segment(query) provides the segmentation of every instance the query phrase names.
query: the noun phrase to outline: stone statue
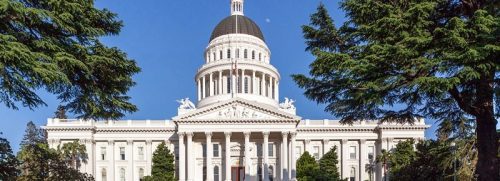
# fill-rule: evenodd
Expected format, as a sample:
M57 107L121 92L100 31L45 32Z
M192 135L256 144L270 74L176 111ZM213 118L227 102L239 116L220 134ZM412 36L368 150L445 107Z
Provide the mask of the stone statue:
M280 108L283 109L295 109L295 106L293 105L295 101L296 100L290 99L287 97L285 97L285 101L279 104Z
M189 98L184 98L186 99L175 100L179 103L180 103L178 110L179 109L187 110L194 109L196 108L194 104L192 104L194 103L190 101Z

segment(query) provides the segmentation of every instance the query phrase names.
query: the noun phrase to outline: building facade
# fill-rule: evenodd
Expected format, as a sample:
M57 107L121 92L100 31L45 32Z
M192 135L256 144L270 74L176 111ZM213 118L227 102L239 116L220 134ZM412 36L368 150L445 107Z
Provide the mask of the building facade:
M44 129L48 131L48 141L51 147L77 140L86 145L89 160L80 166L80 171L93 174L97 181L135 181L151 173L152 153L161 142L165 142L176 157L176 177L181 181L191 181L290 180L296 180L296 161L305 150L318 159L336 145L339 162L338 167L342 177L355 181L374 180L382 180L384 173L381 165L374 162L374 158L384 149L389 150L400 141L411 139L419 140L424 139L424 131L428 127L421 118L414 125L387 124L376 121L359 121L351 125L342 125L336 120L308 120L297 116L294 100L285 98L284 102L279 103L279 87L280 75L278 71L270 62L271 54L260 28L250 19L243 14L243 0L230 0L231 15L221 21L213 31L208 45L204 53L205 63L198 70L195 76L198 98L196 106L188 98L179 100L178 115L169 120L110 120L106 121L49 119Z

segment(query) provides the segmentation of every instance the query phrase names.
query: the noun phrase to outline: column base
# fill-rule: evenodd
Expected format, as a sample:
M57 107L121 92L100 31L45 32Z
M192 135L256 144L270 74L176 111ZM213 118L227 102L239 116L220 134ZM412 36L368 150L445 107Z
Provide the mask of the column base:
M231 179L227 179L224 181L233 181Z

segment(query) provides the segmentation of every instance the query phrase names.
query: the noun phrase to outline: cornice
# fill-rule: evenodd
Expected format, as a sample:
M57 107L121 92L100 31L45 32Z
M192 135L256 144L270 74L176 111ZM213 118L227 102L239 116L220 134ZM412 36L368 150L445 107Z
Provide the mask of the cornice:
M359 128L353 127L347 127L343 128L339 127L335 128L323 127L325 128L318 127L306 128L302 127L304 128L297 128L297 132L374 132L377 130L374 128L363 128L357 127Z
M141 132L172 132L172 133L176 131L175 127L168 128L170 127L147 128L149 127L135 127L131 128L127 127L87 127L67 126L59 126L55 127L51 126L52 127L45 127L43 128L47 131L90 131L93 133L101 133L118 132L127 133L134 132L134 133Z
M179 124L201 124L199 123L208 124L259 124L267 123L280 124L296 124L301 121L300 120L294 119L236 119L233 118L229 119L185 119L175 120L174 122L178 123Z

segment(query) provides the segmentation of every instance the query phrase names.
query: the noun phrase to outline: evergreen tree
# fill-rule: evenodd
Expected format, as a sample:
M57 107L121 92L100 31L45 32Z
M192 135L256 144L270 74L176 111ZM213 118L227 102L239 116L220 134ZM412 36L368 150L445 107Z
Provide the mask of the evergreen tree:
M175 179L175 163L174 165L175 158L174 154L166 147L165 143L160 143L162 144L158 145L156 150L153 154L152 163L153 161L151 176L147 176L143 178L146 181L174 181Z
M55 116L54 118L61 119L67 119L65 108L62 106L60 104L57 108L56 112L55 113L54 112Z
M72 168L71 162L68 162L68 156L59 150L51 149L44 139L46 133L31 122L27 124L26 133L22 142L20 151L18 153L17 157L20 162L19 169L22 171L17 180L22 181L53 181L68 180L89 181L94 180L92 176L80 173L77 169Z
M292 76L297 84L304 89L307 97L318 102L327 104L326 111L342 118L341 121L348 124L358 120L372 120L377 119L383 122L412 123L419 117L427 117L442 121L451 120L456 121L470 116L475 118L477 139L478 161L476 171L480 180L499 180L499 159L497 159L498 144L495 131L500 112L500 80L499 73L500 45L499 36L500 18L495 1L465 1L425 0L417 1L343 0L340 7L346 12L347 20L340 28L336 28L325 7L320 5L317 12L312 15L310 25L302 27L307 45L307 50L312 52L316 59L310 66L310 76L300 75Z
M320 172L319 177L315 180L328 181L338 181L342 180L338 171L338 166L337 168L338 160L336 149L338 147L334 146L325 154L323 156L319 161L319 166Z
M2 137L0 137L0 180L5 181L15 181L19 173L19 170L17 169L18 165L19 164L17 159L14 155L11 148L10 144L8 140ZM0 135L2 135L1 131Z
M0 0L0 62L2 62L0 78L0 102L13 109L17 109L19 105L33 109L46 104L36 92L41 89L57 96L64 104L68 111L77 114L79 118L114 119L122 117L125 112L132 112L138 109L129 102L130 97L125 94L136 83L132 80L132 76L140 71L134 60L129 59L126 54L117 48L104 45L99 39L104 36L117 35L120 31L123 23L117 19L117 15L106 9L97 9L93 0Z
M46 143L46 138L45 131L39 128L31 121L27 123L27 125L23 139L21 142L20 146L22 147L27 146L32 146L41 143Z
M410 180L413 178L409 177L407 173L401 172L402 169L405 168L413 162L416 158L416 153L413 147L414 141L410 140L408 141L399 142L396 146L392 151L389 157L389 166L390 164L389 178L392 180Z
M312 155L309 154L309 152L305 151L297 161L296 164L297 173L296 176L299 181L314 181L318 175L319 171L319 166L315 159Z

